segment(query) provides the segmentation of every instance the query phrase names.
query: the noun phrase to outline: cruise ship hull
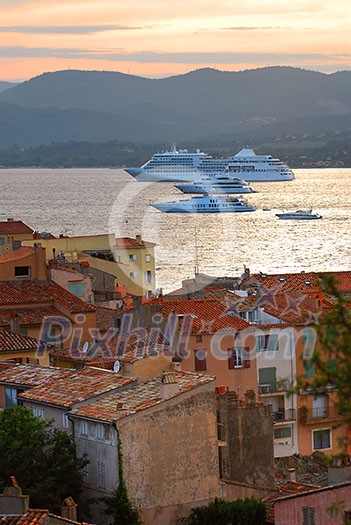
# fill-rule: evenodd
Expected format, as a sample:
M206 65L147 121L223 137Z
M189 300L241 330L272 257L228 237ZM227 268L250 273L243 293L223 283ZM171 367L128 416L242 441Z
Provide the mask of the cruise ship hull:
M200 171L200 170L175 174L170 171L164 171L161 173L144 170L141 168L124 168L127 173L134 177L137 181L144 182L170 182L174 183L183 182L195 182L206 176L215 176L219 173L215 171L211 173ZM269 172L264 173L246 172L241 172L237 171L234 176L240 176L241 179L247 182L267 182L290 181L294 180L294 176L293 172L284 174Z

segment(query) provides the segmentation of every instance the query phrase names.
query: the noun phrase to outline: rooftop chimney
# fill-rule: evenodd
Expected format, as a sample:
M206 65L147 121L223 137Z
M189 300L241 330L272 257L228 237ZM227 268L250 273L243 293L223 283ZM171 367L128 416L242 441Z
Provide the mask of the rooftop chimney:
M288 477L290 482L296 482L296 469L294 468L289 468L288 471Z
M9 222L13 222L14 220L14 218L7 218L8 223Z
M167 399L172 397L178 394L179 390L179 386L177 381L176 374L173 372L163 372L162 375L160 389L160 394L162 399Z
M61 506L61 516L70 520L75 521L77 520L77 505L73 499L72 497L67 497L63 502Z
M2 494L0 494L0 516L3 515L21 516L27 512L29 507L29 496L22 494L22 491L17 482L15 477L12 475L7 485L4 489Z
M139 235L136 235L136 240L138 244L142 244L142 239L141 235L137 234Z

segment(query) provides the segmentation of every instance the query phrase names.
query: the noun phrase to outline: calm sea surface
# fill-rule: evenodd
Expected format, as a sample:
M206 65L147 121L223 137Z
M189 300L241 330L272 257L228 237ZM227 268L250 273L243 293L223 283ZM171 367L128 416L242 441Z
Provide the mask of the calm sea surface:
M252 271L272 272L351 269L351 169L295 170L296 180L292 182L268 183L251 183L258 193L247 196L247 201L258 209L253 213L204 214L164 214L147 205L154 201L186 199L171 183L138 183L122 170L103 169L0 169L1 202L0 221L10 217L21 219L36 230L69 235L93 234L114 231L117 236L134 236L140 233L144 239L157 243L157 285L167 291L179 287L181 280L193 276L197 258L200 272L215 276L239 275L246 264ZM276 211L312 208L324 217L321 221L282 221L275 216Z

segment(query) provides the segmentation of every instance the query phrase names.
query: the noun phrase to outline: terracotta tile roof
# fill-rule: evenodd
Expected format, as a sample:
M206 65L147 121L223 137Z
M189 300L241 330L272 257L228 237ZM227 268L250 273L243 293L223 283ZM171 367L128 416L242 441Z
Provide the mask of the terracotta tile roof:
M38 341L33 338L21 335L17 333L6 330L0 329L0 353L12 352L31 351L36 351L38 346Z
M251 284L257 283L263 285L268 289L272 289L279 286L279 293L283 293L289 291L298 291L302 293L309 293L312 289L321 289L321 278L323 275L331 277L334 277L338 285L339 290L344 293L347 292L351 292L351 271L337 271L333 272L304 272L296 274L295 273L275 274L256 274L252 275L242 283L242 287L246 288Z
M109 370L104 370L90 367L87 367L76 370L71 370L65 376L57 378L54 383L46 384L40 384L25 392L20 395L21 399L68 408L75 404L96 396L100 394L106 393L134 383L134 379L124 377L120 376Z
M270 523L274 523L274 503L279 499L284 496L293 495L304 493L320 487L314 485L291 481L281 486L275 490L275 493L267 497L262 500L266 506L267 514L267 521Z
M62 307L71 313L90 312L95 312L95 307L86 303L54 282L49 280L22 280L20 281L0 281L0 306L15 305L25 305L36 304L58 306Z
M212 333L224 330L242 330L250 328L252 325L239 317L235 315L229 315L225 304L218 300L212 299L184 299L182 300L169 300L161 302L161 313L165 321L172 312L179 316L184 316L185 314L192 315L191 329L191 333ZM181 325L182 318L179 319Z
M57 379L68 376L72 371L68 369L53 367L36 366L27 364L20 364L14 363L6 367L2 362L0 365L0 383L12 384L30 387L32 387L50 382L55 382Z
M141 240L140 244L135 238L126 237L122 237L120 238L116 238L115 241L115 246L123 248L123 247L128 248L143 248L152 247L156 246L156 244L152 242Z
M266 313L281 320L286 324L291 325L296 325L315 324L314 317L319 315L321 311L317 305L315 300L307 296L305 296L300 293L290 291L292 292L274 295L275 306L269 301L264 301L262 305L263 308Z
M98 329L102 332L106 332L109 328L113 328L115 319L120 310L107 308L106 307L96 306L96 325Z
M48 511L44 510L29 510L28 512L22 515L18 516L0 516L0 525L42 525L48 516Z
M134 332L131 334L126 334L126 344L123 343L123 337L114 336L106 343L111 357L105 357L100 347L94 355L89 355L89 351L84 354L82 345L77 349L67 348L69 349L55 349L50 351L50 355L56 358L67 360L73 362L80 362L101 368L112 370L115 360L118 359L122 362L132 363L149 356L154 356L161 352L170 352L170 347L162 332L157 332L157 339L155 339L155 334L150 328L142 329L139 336ZM121 343L121 348L118 344Z
M117 392L108 396L103 397L93 402L72 410L71 414L81 417L111 422L124 418L168 400L161 398L160 390L161 380L162 376L143 384L138 385L122 392ZM178 382L179 390L176 395L180 395L197 387L215 381L215 376L203 375L190 372L174 372L172 374Z
M0 256L0 264L4 264L10 262L20 260L32 255L36 252L35 251L33 247L26 246L13 251L9 251L4 254Z
M4 309L0 309L0 327L9 328L10 326L10 320L14 315L18 315L20 327L41 326L43 321L43 318L47 316L52 316L62 317L63 315L58 309L52 306L46 307L22 308Z
M43 525L46 523L52 523L51 518L55 519L55 523L65 524L64 523L75 525L93 525L83 522L78 522L49 513L47 510L34 510L30 509L27 513L19 516L10 515L6 516L0 516L0 525Z
M35 231L34 230L21 221L17 221L13 220L14 221L1 221L0 224L0 234L10 235L13 234L31 234Z

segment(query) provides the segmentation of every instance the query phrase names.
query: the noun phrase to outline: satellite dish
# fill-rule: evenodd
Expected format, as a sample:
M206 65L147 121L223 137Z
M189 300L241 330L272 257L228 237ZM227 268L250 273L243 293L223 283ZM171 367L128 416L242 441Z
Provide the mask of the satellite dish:
M82 351L84 352L82 353L87 353L87 352L89 348L89 344L86 340L86 342L84 342Z
M118 360L117 359L114 363L113 367L113 371L116 373L118 373L120 369L120 361Z
M124 301L121 299L117 301L117 305L119 309L123 309L122 308L124 304Z

